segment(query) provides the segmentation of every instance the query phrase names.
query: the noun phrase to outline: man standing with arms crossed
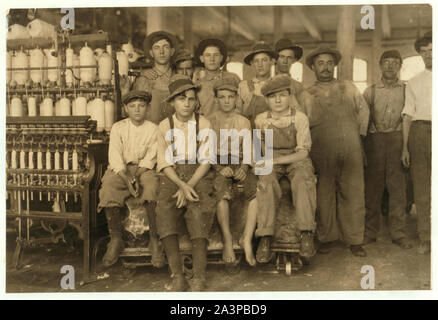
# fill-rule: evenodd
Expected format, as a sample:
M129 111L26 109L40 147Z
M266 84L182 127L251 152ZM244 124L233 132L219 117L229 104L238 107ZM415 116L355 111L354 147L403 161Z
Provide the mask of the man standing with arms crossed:
M406 98L405 105L402 112L403 118L403 148L401 160L404 166L410 167L413 183L414 197L414 201L417 208L417 225L420 242L418 249L419 254L425 254L430 253L431 247L430 221L431 209L431 155L432 105L432 33L428 32L423 37L418 39L415 43L415 49L421 56L425 65L425 70L407 82L406 91Z

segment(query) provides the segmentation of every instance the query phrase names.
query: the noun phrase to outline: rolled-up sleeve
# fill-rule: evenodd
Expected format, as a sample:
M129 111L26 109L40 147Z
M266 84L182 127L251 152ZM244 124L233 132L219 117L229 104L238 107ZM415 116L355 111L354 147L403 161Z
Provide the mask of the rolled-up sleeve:
M404 107L402 111L402 115L407 115L412 117L415 115L416 111L415 96L411 83L408 81L406 86L405 101Z
M110 138L108 155L109 165L110 169L117 173L126 169L126 165L123 159L123 145L121 136L120 131L121 129L120 124L115 123L112 127L110 133Z
M153 126L150 133L150 138L148 142L146 151L145 155L139 162L139 167L147 168L148 169L152 169L154 168L157 161L157 150L158 128L155 126Z
M304 113L300 112L296 112L295 119L295 125L297 132L296 138L297 142L296 151L303 150L305 150L310 151L312 143L311 138L309 126L309 121L307 117Z
M353 96L355 107L355 111L357 116L357 120L359 127L360 135L365 136L366 136L368 130L368 126L370 114L369 108L367 103L362 95L355 85L352 83L348 83L350 84L350 88L353 92Z

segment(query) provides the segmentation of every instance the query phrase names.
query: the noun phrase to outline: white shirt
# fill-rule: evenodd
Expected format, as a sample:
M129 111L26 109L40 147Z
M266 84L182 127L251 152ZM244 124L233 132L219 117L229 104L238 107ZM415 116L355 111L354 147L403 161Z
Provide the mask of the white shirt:
M413 121L419 120L423 120L432 121L432 74L431 70L426 69L420 73L416 76L411 79L407 82L406 91L405 104L402 113L411 116Z
M129 118L116 122L112 127L110 133L109 154L108 152L109 162L109 168L113 170L116 173L126 169L126 164L131 163L136 164L140 167L151 169L155 167L157 155L157 148L158 126L149 121L145 120L143 124L139 126L134 125Z

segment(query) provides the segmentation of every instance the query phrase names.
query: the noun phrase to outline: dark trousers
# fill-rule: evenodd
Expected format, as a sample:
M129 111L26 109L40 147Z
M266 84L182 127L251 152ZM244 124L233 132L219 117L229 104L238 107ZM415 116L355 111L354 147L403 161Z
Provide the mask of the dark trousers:
M365 226L365 236L375 239L379 230L380 224L382 198L386 186L389 196L389 213L390 233L393 240L399 239L405 236L404 230L405 226L405 214L406 198L405 175L400 158L402 151L402 132L379 133L372 133L368 135L366 139L365 148L367 159L367 166L365 172L366 223Z
M342 238L348 245L358 245L363 243L365 216L364 176L362 146L357 128L340 126L336 128L327 127L321 132L312 131L312 137L313 142L311 153L312 160L318 177L317 190L317 212L316 216L318 240L322 242L329 242Z
M419 121L413 121L410 128L408 143L410 158L410 168L413 184L414 200L417 210L417 216L418 232L420 240L425 241L430 241L430 236L431 226L430 222L431 216L431 128L432 130L431 122Z

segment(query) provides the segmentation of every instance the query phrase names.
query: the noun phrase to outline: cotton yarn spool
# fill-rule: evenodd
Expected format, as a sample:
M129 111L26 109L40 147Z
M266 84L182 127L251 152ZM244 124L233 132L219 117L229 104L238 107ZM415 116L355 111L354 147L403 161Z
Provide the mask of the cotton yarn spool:
M29 58L27 54L22 50L16 52L14 56L12 58L12 68L28 68L29 66ZM18 70L12 72L12 80L16 81L17 85L24 86L28 80L29 78L29 71L27 70Z
M62 98L61 98L59 102L60 106L60 115L63 116L71 116L71 112L70 101L68 98L64 97Z
M77 115L78 116L83 115L87 115L87 100L85 97L79 96L81 97L77 97L74 101L74 110L75 110L73 115Z
M90 116L92 120L96 120L94 114L94 99L92 99L88 101L86 107L86 115L88 115Z
M97 60L98 62L98 60L104 52L105 50L101 48L97 48L94 50L95 58Z
M28 29L24 26L17 24L13 24L15 25L11 25L8 29L7 38L8 40L19 39L29 39L30 37L29 32L28 34Z
M96 65L96 59L95 59L93 50L89 47L88 48L87 43L85 43L85 46L81 48L80 53L80 66L87 66ZM83 84L92 82L95 80L96 70L95 68L81 68L80 71L80 78Z
M50 98L46 97L40 106L40 115L43 116L53 116L53 100Z
M11 99L10 112L10 116L15 117L19 117L24 116L24 111L21 99L15 96Z
M37 48L30 51L30 67L33 68L40 68L40 70L31 70L30 73L30 77L33 83L36 84L41 84L43 80L43 72L42 68L44 67L44 54L42 50L38 48Z
M77 85L79 83L80 79L80 69L78 68L73 68L73 70L74 80L73 80L75 85ZM74 54L73 57L73 67L79 67L80 65L80 59L78 55L76 54Z
M59 116L61 115L60 106L60 100L56 100L54 108L55 111L54 112L55 116Z
M112 58L107 52L103 52L100 56L98 60L98 70L99 80L102 85L109 85L111 84L112 74L112 67L113 63Z
M127 43L122 45L122 49L125 53L127 55L129 63L130 62L134 62L138 59L138 55L135 51L133 46L131 42L130 41Z
M129 68L129 62L128 57L124 51L118 51L117 54L117 58L119 71L119 75L122 76L128 76Z
M6 54L6 68L12 68L12 53L9 51L7 51ZM6 85L10 85L9 84L12 78L12 72L11 70L7 70L6 75Z
M105 103L104 107L105 119L105 130L106 132L110 132L111 128L114 123L114 118L115 106L112 100L106 100Z
M48 81L55 83L58 81L59 71L58 66L59 68L59 60L57 56L53 56L52 53L56 53L54 49L50 49L46 51L47 61L47 66L50 68L50 67L54 67L55 69L49 69L48 72Z
M28 23L27 28L28 34L33 38L54 38L56 37L56 33L55 28L53 25L39 19L35 19Z
M42 84L43 86L47 83L48 79L48 70L46 69L43 70L42 79ZM43 59L43 66L46 68L48 65L48 60L46 54L44 54Z
M31 116L37 116L36 99L37 98L32 96L28 98L28 115Z
M66 67L69 68L73 67L74 52L72 48L69 46L70 47L66 49ZM67 69L66 70L65 77L67 86L72 87L73 85L73 73L71 70Z
M94 99L93 106L93 113L92 119L97 121L97 132L102 132L105 128L105 105L104 101L100 98L99 97Z

